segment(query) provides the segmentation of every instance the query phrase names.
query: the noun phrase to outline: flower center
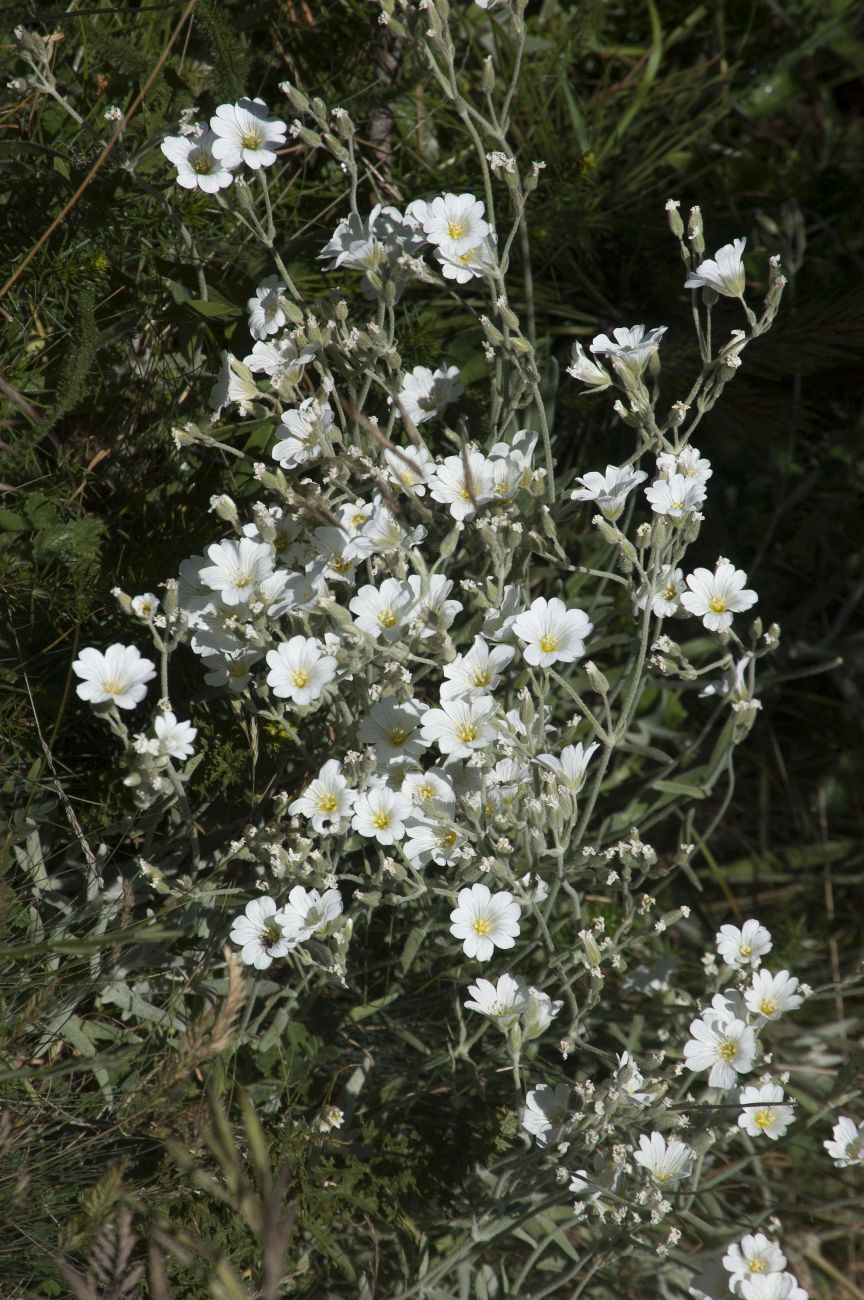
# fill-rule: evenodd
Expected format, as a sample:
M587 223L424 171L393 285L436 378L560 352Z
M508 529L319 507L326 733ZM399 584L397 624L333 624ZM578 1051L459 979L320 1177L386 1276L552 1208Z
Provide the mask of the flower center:
M657 1183L662 1185L668 1182L670 1178L669 1172L659 1169L654 1172L654 1178Z
M720 1059L727 1062L733 1061L737 1055L737 1044L731 1041L725 1041L719 1046L717 1054Z
M490 933L492 928L491 923L487 917L479 917L474 920L472 928L475 934L479 937L487 937Z
M269 948L273 947L281 941L283 937L282 931L278 924L272 921L268 921L262 928L260 936L263 945Z
M236 662L229 665L228 672L230 676L236 679L243 678L246 674L246 668L242 662Z
M318 808L320 813L329 814L335 812L338 806L338 801L336 796L332 793L325 793L320 796L318 802Z
M433 798L435 794L434 788L430 785L425 785L417 788L416 794L417 800L428 800Z
M118 679L111 678L103 681L102 686L103 691L107 694L123 694L125 691L125 684Z
M777 1009L777 1003L767 998L761 1002L759 1008L762 1014L769 1017L776 1013Z
M194 171L198 174L209 174L212 170L212 160L207 154L201 154L192 165Z
M476 687L483 687L488 686L491 680L491 675L488 669L476 669L472 676L472 684Z
M751 1274L764 1274L766 1270L765 1260L761 1257L756 1257L748 1261L748 1267ZM757 1123L759 1118L757 1114Z
M677 597L677 590L675 586L670 583L664 589L662 594L664 599L671 602Z
M680 512L684 510L684 500L678 500L670 502L670 509L674 511ZM716 612L722 612L721 610Z
M292 671L290 675L292 683L296 688L301 689L309 685L310 679L310 675L307 670L303 668L299 668Z
M442 848L448 849L453 847L457 843L457 832L451 828L443 831L439 835L439 842Z
M461 240L465 234L465 227L461 222L454 220L449 220L447 228L449 238L455 241Z
M458 727L456 733L459 740L465 744L469 744L477 739L478 729L476 725L472 723L465 723Z
M458 499L464 501L471 501L471 496L466 485L463 484L458 490Z
M857 1160L861 1154L862 1148L862 1144L860 1140L853 1140L846 1145L845 1150L845 1155L851 1160Z
M539 639L539 647L543 653L553 653L558 649L559 641L557 637L551 634L547 634Z
M404 729L397 727L388 733L388 739L391 745L395 747L401 747L407 738L408 732Z
M373 826L379 830L384 830L388 828L390 824L390 814L382 809L372 814L371 821Z
M235 588L243 590L251 584L251 575L247 572L245 573L238 573L234 578L233 584Z
M242 137L242 144L244 149L252 150L256 150L260 148L262 143L261 137L254 131L249 131Z
M474 259L477 253L477 249L475 248L462 253L457 256L457 261L464 266L469 266Z
M768 1108L755 1111L754 1118L756 1123L762 1131L769 1128L773 1125L775 1117L772 1110Z
M387 607L379 612L378 617L379 624L382 628L389 629L393 628L397 622L397 618L396 614L391 607Z
M725 613L727 610L727 603L724 598L715 595L709 602L708 608L712 612L719 615Z
M739 947L739 954L743 957L749 957L752 953L752 947L747 944L741 944Z

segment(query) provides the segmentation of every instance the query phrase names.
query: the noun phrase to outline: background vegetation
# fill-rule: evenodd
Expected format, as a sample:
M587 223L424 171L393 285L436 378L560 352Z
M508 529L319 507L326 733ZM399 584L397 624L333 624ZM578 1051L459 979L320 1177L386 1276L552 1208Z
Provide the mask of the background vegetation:
M135 885L136 828L110 737L75 696L69 668L77 647L130 637L110 590L151 591L210 535L209 496L229 484L238 498L255 488L222 465L176 451L169 430L201 413L225 338L245 339L244 301L267 270L260 250L213 219L200 193L165 204L172 174L157 146L183 109L256 93L289 119L278 85L285 77L352 111L378 182L367 203L477 186L472 158L427 75L363 0L283 0L279 5L198 0L198 4L17 4L3 13L51 43L54 95L17 84L28 71L11 37L3 45L0 234L9 281L2 287L0 575L0 774L5 812L0 870L0 1186L8 1206L0 1239L0 1295L31 1295L169 1295L398 1296L440 1237L461 1232L472 1210L453 1196L503 1142L495 1095L482 1115L466 1109L468 1062L457 1062L446 1093L427 1090L447 1041L420 1042L412 1027L439 998L445 1019L451 993L430 981L386 1011L389 935L382 930L364 973L373 1014L351 1024L349 1000L328 994L307 1024L291 1023L255 1058L231 1046L244 1001L239 974L180 1036L162 1015L93 998L121 945L146 964ZM563 369L572 340L632 320L670 325L664 361L672 379L688 338L688 309L662 205L669 196L703 205L710 249L746 233L754 271L779 252L791 284L780 319L707 422L700 443L723 487L701 541L706 558L729 552L754 580L764 619L781 623L784 643L762 694L763 713L739 757L737 793L692 887L693 927L756 914L770 925L783 963L818 987L851 975L861 950L862 826L862 452L864 49L852 0L649 0L645 3L530 3L529 62L513 116L521 157L546 161L534 212L533 300L539 342ZM773 1162L771 1189L798 1277L817 1296L861 1297L864 1275L854 1247L861 1207L815 1157L822 1133L803 1131ZM344 178L325 156L293 143L270 174L281 250L297 283L314 295L324 285L314 259L346 206ZM849 1094L864 1063L857 991L838 983L801 1013L808 1047L783 1063L813 1105ZM228 826L245 824L249 740L228 704L212 701L203 729L207 749L194 781ZM558 463L581 471L616 458L614 426L565 382L557 404ZM356 1142L322 1141L311 1161L307 1139L322 1101L375 1067L377 1099ZM480 375L480 336L423 305L411 317L408 365L442 357ZM89 926L95 889L63 866L85 841L122 882L110 939ZM73 939L40 933L35 899L46 883L64 893ZM111 104L135 113L103 166L92 171L114 126L103 117ZM288 1240L290 1290L272 1290ZM470 30L473 44L499 40L487 22ZM521 315L529 292L516 265L513 284ZM207 705L192 667L185 697ZM496 1248L524 1254L516 1231ZM242 1290L219 1262L230 1257Z

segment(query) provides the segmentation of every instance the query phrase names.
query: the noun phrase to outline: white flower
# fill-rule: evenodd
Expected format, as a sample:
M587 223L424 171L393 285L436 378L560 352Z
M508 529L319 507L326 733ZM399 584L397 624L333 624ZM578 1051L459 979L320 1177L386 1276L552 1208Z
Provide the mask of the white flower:
M655 327L646 332L644 324L631 327L618 327L613 330L614 342L605 334L597 335L590 345L590 350L596 354L612 356L628 369L637 375L642 373L652 356L656 353L663 335L666 331L667 326Z
M402 793L423 810L432 810L455 803L456 796L450 781L437 770L430 768L425 771L411 772L404 777L400 788Z
M331 655L325 653L321 642L316 638L297 635L267 652L266 660L270 670L267 675L267 683L278 698L289 698L295 705L304 706L319 699L326 685L334 679L337 669L337 660Z
M418 575L409 575L408 582L415 606L411 611L414 624L412 628L423 641L447 630L463 607L462 602L449 598L455 582L440 574L434 574L424 580Z
M740 1282L740 1294L743 1300L808 1300L808 1292L799 1286L793 1273L773 1273L766 1276L753 1276Z
M762 1233L746 1234L740 1242L730 1244L722 1261L724 1268L733 1275L729 1280L729 1288L737 1294L743 1281L754 1276L763 1276L782 1272L786 1265L786 1259L776 1243L771 1241Z
M288 807L288 812L292 815L298 814L310 819L314 830L320 833L334 833L342 830L352 810L357 791L349 787L346 779L341 772L341 763L334 758L323 765L318 776Z
M213 193L232 184L234 179L232 172L223 160L219 159L213 149L218 138L209 129L196 138L179 136L164 138L160 147L163 154L177 169L177 184L186 189L198 188L207 193Z
M616 520L622 515L627 495L648 477L644 471L626 467L607 465L605 473L593 471L575 480L582 484L582 488L571 492L571 500L595 502L606 519L612 521Z
M618 1064L617 1079L628 1099L637 1105L643 1106L648 1105L655 1099L655 1092L642 1090L644 1081L643 1076L629 1052L625 1051L618 1055Z
M442 700L440 709L429 709L424 716L421 725L423 738L428 744L437 743L441 753L448 756L450 760L470 757L473 752L487 747L496 738L496 731L490 720L497 707L495 701L488 696L475 699Z
M543 1034L563 1007L563 1000L552 1000L548 994L532 986L526 989L519 981L526 1002L520 1013L523 1039L529 1041Z
M667 565L662 565L655 581L649 590L641 589L636 602L638 608L643 609L650 598L652 611L657 618L670 617L680 611L680 597L685 588L683 570Z
M270 576L274 567L274 552L271 545L254 541L244 537L240 541L227 540L209 545L206 552L213 564L200 569L199 580L212 590L219 593L225 605L234 606L247 603L255 597L257 585Z
M72 665L73 672L83 680L75 687L78 697L93 704L111 702L121 709L132 709L146 696L146 685L156 674L155 664L150 660L142 657L136 647L116 643L109 646L104 654L92 646L84 648Z
M434 199L426 207L423 229L429 242L440 247L449 256L457 256L475 249L490 233L490 227L484 216L484 204L469 193L458 195L447 193Z
M434 463L426 446L412 446L405 448L388 448L383 455L388 468L388 477L390 481L397 484L409 495L425 496L426 486L435 468Z
M255 296L247 301L249 332L255 340L265 340L268 335L275 333L286 324L286 318L281 301L281 296L287 287L275 276L268 276L256 289Z
M700 263L696 270L685 282L685 287L693 289L704 288L711 288L721 295L740 299L744 292L746 280L742 257L746 242L746 238L739 238L717 250L713 259L707 259Z
M529 610L522 613L513 621L513 632L524 644L523 655L530 665L547 667L558 662L571 662L585 654L585 640L593 630L593 625L582 609L567 609L560 599L539 597L533 601Z
M567 745L561 752L560 757L547 753L542 753L537 756L538 760L555 773L561 783L566 785L574 794L579 792L584 784L588 765L593 754L599 747L597 743L592 743L585 747L581 741L574 745Z
M654 512L665 516L679 523L696 511L705 500L706 490L702 481L675 473L669 479L659 478L645 490L645 495Z
M244 358L243 363L252 373L265 373L277 388L284 386L296 387L301 381L305 368L315 357L315 349L311 344L301 348L293 338L284 336L279 338L256 342L250 354Z
M738 1118L738 1124L749 1136L756 1137L763 1135L775 1141L785 1135L788 1127L794 1119L794 1110L792 1106L784 1103L784 1091L779 1085L769 1083L763 1085L742 1088L739 1094L739 1102L743 1108Z
M462 521L473 517L478 506L492 499L494 486L493 465L477 449L469 449L464 454L446 457L442 463L437 465L434 473L429 480L430 493L433 499L450 507L450 514L454 519Z
M361 588L348 604L358 628L375 638L382 637L385 641L392 642L398 640L402 633L415 599L411 586L407 583L393 578L386 578L378 589L369 583Z
M707 482L713 473L710 462L707 458L702 458L698 449L692 446L686 446L676 453L664 452L658 455L656 460L658 475L669 478L674 474L679 474L689 478L694 478L703 483Z
M320 456L326 448L326 444L334 424L334 413L328 402L320 403L314 396L304 400L297 409L291 409L282 413L281 422L288 431L288 436L274 444L271 454L283 469L290 469Z
M286 934L277 916L277 905L271 897L263 896L252 900L246 905L245 914L234 921L230 935L231 941L241 946L241 957L244 963L261 970L268 968L274 959L286 955L296 943Z
M697 568L692 575L688 575L687 584L690 590L682 594L681 603L690 614L701 618L705 627L713 632L727 629L731 626L733 614L743 612L750 608L758 599L756 592L745 588L747 577L746 572L734 568L733 564L723 561L718 563L714 572L704 568Z
M282 927L287 938L294 944L304 942L312 936L324 938L332 931L333 923L342 912L343 906L339 890L334 888L328 889L321 895L317 889L308 890L300 885L290 890L288 903L278 912L275 918Z
M520 932L519 919L521 908L508 890L492 894L486 885L477 883L469 888L460 889L458 896L458 906L450 913L450 934L463 942L463 952L469 958L485 961L493 957L495 947L506 949L512 948Z
M416 870L431 860L439 865L448 865L460 860L463 855L464 836L452 822L429 819L412 823L407 828L407 837L401 847Z
M744 992L744 1000L750 1012L769 1021L778 1020L786 1011L795 1010L801 1005L803 998L795 992L800 982L785 969L775 974L761 968L753 976L751 986Z
M513 626L517 617L523 612L524 607L518 586L514 584L505 584L500 605L489 610L486 615L482 627L483 635L496 642L513 642Z
M210 407L218 415L227 403L237 403L241 415L247 414L260 397L257 384L252 373L246 365L226 350L222 354L222 365L210 393Z
M415 221L394 207L376 204L365 221L355 214L340 222L330 240L318 256L322 259L330 259L326 268L332 270L344 267L365 272L361 284L366 297L373 298L380 296L383 274L395 284L397 298L410 274L409 259L417 254L425 241Z
M655 1131L649 1135L641 1134L639 1140L639 1150L634 1153L634 1160L649 1172L656 1183L662 1186L687 1178L693 1168L694 1153L689 1147L677 1140L667 1141L663 1134Z
M158 597L154 593L146 592L132 598L131 603L132 610L135 615L145 620L151 619L158 610L160 602Z
M858 1125L849 1117L841 1116L834 1127L831 1139L826 1140L823 1144L827 1152L838 1168L842 1168L864 1164L864 1122Z
M427 707L414 698L400 704L390 696L374 704L369 714L360 725L357 735L361 743L375 745L378 764L384 766L420 756L429 744L418 729Z
M423 366L418 366L405 375L395 403L400 418L404 412L415 426L441 415L446 406L457 399L465 390L459 382L459 368L455 366L433 370Z
M685 1044L684 1055L687 1067L694 1072L710 1070L708 1085L720 1089L730 1089L736 1085L738 1073L747 1073L753 1068L756 1052L755 1031L737 1018L724 1018L715 1011L708 1011L690 1024L691 1040Z
M464 1003L465 1007L488 1017L504 1032L512 1028L518 1021L520 1013L526 1004L521 982L505 972L499 977L496 984L481 977L467 989L472 998Z
M154 729L160 753L165 756L180 760L188 759L194 752L193 742L198 730L187 721L181 723L172 711L166 710L155 718Z
M455 660L443 667L443 674L448 680L441 685L440 700L459 698L474 698L492 692L500 681L502 672L509 663L515 653L513 648L508 646L490 647L482 636L477 635L468 654L458 656Z
M609 386L613 380L606 369L587 357L580 342L573 344L571 365L567 367L567 373L573 377L598 391Z
M318 1119L318 1130L323 1133L327 1133L333 1129L338 1129L342 1127L345 1118L344 1113L341 1108L335 1105L329 1105L324 1107Z
M756 920L751 919L744 922L741 928L728 924L722 926L716 936L716 945L718 953L727 965L739 967L758 965L762 958L772 947L772 938L767 929Z
M558 1140L562 1127L567 1120L571 1091L568 1084L562 1083L553 1088L545 1084L539 1085L527 1093L526 1103L521 1119L522 1127L534 1136L539 1145L545 1146Z
M286 142L286 124L279 119L268 119L266 104L259 98L251 99L244 97L232 105L224 104L219 106L210 121L211 129L218 138L213 145L213 155L227 167L233 169L244 163L254 170L271 166L276 160L276 149Z
M445 279L454 281L458 284L464 284L475 278L479 278L494 271L497 261L496 238L493 231L489 235L473 247L455 253L448 244L434 248L434 255L440 266L441 272Z
M400 792L396 792L383 785L373 787L356 797L351 826L364 837L376 839L379 844L390 845L403 839L405 834L405 821L412 817L414 811L409 799Z

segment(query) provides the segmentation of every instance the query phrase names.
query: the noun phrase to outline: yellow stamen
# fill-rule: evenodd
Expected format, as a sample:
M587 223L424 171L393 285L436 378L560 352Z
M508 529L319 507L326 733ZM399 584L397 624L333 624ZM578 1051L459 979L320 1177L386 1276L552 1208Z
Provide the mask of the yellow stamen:
M393 628L397 622L397 615L389 606L378 613L378 620L379 624L382 628L389 629Z
M774 1113L769 1109L760 1109L755 1112L754 1117L756 1123L760 1129L764 1130L771 1127L774 1122Z
M394 728L388 735L389 743L395 747L400 747L404 744L408 734L407 731L401 728Z
M255 150L261 147L262 141L260 136L255 131L248 131L243 137L242 143L244 149Z
M727 1062L733 1061L737 1055L737 1043L726 1041L718 1048L718 1056L723 1060Z
M456 733L459 740L465 744L469 744L477 739L478 729L476 725L472 723L465 723L458 727Z
M465 229L463 224L459 222L450 220L447 228L449 238L455 241L462 239L465 233Z
M554 653L558 648L559 643L558 638L550 634L548 634L539 639L539 647L543 653Z
M320 813L327 814L333 813L338 808L338 801L336 796L331 793L325 793L320 796L318 802L318 808Z
M310 674L303 668L293 670L290 675L292 683L296 688L301 689L309 685L310 679Z
M486 937L491 931L492 926L489 920L484 917L478 917L473 923L472 928L475 934L479 937Z
M727 603L722 597L716 596L710 600L708 607L710 611L716 614L724 614L727 610Z
M777 1003L767 998L761 1002L759 1008L762 1014L769 1017L776 1013L777 1009Z
M198 174L209 174L212 170L212 160L205 154L201 154L195 161L192 166L194 171Z
M379 830L383 830L388 828L390 824L390 814L384 811L378 811L373 814L371 820L374 827Z

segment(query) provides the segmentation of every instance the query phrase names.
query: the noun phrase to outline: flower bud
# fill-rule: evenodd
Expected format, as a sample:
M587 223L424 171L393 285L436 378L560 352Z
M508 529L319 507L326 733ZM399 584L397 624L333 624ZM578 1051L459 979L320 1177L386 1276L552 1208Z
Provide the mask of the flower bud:
M484 92L488 94L494 90L495 86L495 72L493 60L491 56L487 56L483 63L481 84Z
M239 516L237 507L231 497L226 494L210 496L210 510L215 513L219 518L235 527L239 525Z
M684 232L684 225L679 211L680 207L680 201L669 199L665 206L667 212L670 228L673 234L679 239L683 238Z
M592 688L599 694L605 696L609 690L609 684L608 680L592 661L588 661L583 665Z

